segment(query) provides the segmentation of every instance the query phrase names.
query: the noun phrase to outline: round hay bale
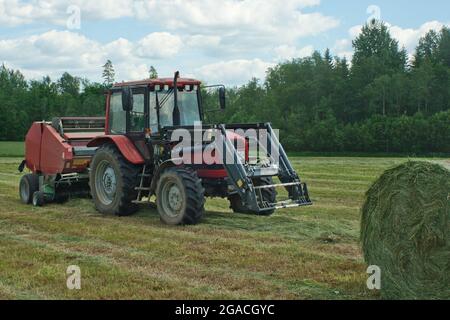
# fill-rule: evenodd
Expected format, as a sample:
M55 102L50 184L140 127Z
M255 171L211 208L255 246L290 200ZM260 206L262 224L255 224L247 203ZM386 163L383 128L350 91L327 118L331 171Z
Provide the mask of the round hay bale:
M361 240L365 260L368 265L375 265L381 268L381 296L385 299L450 299L450 171L438 164L426 162L408 162L395 168L386 171L372 186L366 194L366 200L362 209L361 232Z

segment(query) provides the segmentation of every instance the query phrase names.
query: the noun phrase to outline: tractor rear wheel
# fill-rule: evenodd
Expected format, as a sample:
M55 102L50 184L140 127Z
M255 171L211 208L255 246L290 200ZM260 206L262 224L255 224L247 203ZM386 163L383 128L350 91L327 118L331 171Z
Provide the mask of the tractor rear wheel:
M230 207L235 213L248 214L252 214L268 216L272 215L275 211L275 209L270 210L261 212L256 212L249 209L242 203L241 197L237 194L234 194L230 196L229 195L228 199L230 203ZM261 189L261 194L264 201L271 203L275 203L276 199L277 193L274 187L270 188ZM258 178L253 180L254 186L260 186L273 185L273 181L271 177L264 177ZM259 196L258 192L256 196Z
M38 175L34 174L26 174L21 178L19 186L19 193L22 203L26 204L30 204L32 203L33 195L35 192L39 190L39 179Z
M138 185L140 167L129 163L114 145L108 144L99 148L94 155L90 168L90 185L91 193L96 209L100 212L106 214L112 214L120 216L127 216L132 214L138 210L138 205L131 202L137 198L137 192L135 189Z
M205 191L202 185L201 179L199 179L196 172L188 168L182 167L174 167L165 170L160 176L156 190L156 197L157 207L161 220L165 223L171 225L195 225L200 221L204 213L204 204L205 200L204 193Z

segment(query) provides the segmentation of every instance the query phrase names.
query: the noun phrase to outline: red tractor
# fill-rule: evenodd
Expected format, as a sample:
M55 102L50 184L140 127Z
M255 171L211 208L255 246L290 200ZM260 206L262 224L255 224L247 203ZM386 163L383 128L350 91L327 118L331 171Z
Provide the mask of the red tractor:
M131 215L138 210L139 204L150 203L156 196L156 206L162 221L171 225L199 223L204 213L205 197L228 197L232 211L247 214L270 215L277 209L311 204L306 186L295 172L269 123L227 125L221 124L202 125L199 133L202 137L210 136L209 141L196 142L180 148L180 139L173 139L174 131L182 129L193 134L200 130L196 124L204 122L204 113L201 94L201 83L196 80L179 78L178 71L173 78L147 80L116 84L108 91L106 101L106 118L56 118L51 122L34 122L26 137L26 158L19 167L20 172L26 167L33 173L24 175L20 182L20 197L22 202L40 206L47 202L63 202L72 194L90 194L98 212L123 216ZM249 150L249 137L235 133L234 129L264 131L270 142L268 147L258 147L256 153ZM213 159L193 163L174 157L174 151L177 147L183 156L195 158L198 154L202 155L211 144L219 144L223 147L211 153ZM287 190L289 199L277 203L276 187L283 187ZM225 109L225 88L217 85L220 108ZM274 184L272 177L279 177L280 184ZM211 138L211 131L222 139Z

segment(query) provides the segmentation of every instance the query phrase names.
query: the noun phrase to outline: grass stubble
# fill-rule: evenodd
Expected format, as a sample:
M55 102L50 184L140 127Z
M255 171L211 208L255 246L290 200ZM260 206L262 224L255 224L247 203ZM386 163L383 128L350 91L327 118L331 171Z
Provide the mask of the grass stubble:
M0 298L5 299L378 299L380 293L368 290L366 286L367 274L359 243L360 208L363 202L365 192L374 180L386 169L406 161L398 158L293 158L292 163L307 184L315 206L277 211L271 218L233 214L224 199L207 199L206 214L202 223L195 226L174 227L161 224L156 210L143 206L136 216L122 218L102 215L96 212L90 199L72 199L64 205L51 204L38 208L21 204L18 197L18 184L20 177L16 167L22 159L2 157L0 161ZM77 264L81 270L81 290L68 290L66 286L66 267Z

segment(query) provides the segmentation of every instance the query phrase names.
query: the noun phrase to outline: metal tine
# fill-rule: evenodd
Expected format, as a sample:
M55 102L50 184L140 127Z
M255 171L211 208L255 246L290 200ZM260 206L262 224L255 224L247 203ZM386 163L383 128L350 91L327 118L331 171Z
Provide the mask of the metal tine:
M275 188L291 186L299 185L303 184L300 182L295 182L291 183L284 183L271 185L257 186L253 187L256 189L264 189Z
M270 204L271 206L272 207L276 209L289 208L304 206L310 205L312 204L305 199L295 201L293 200L280 201L280 202Z

